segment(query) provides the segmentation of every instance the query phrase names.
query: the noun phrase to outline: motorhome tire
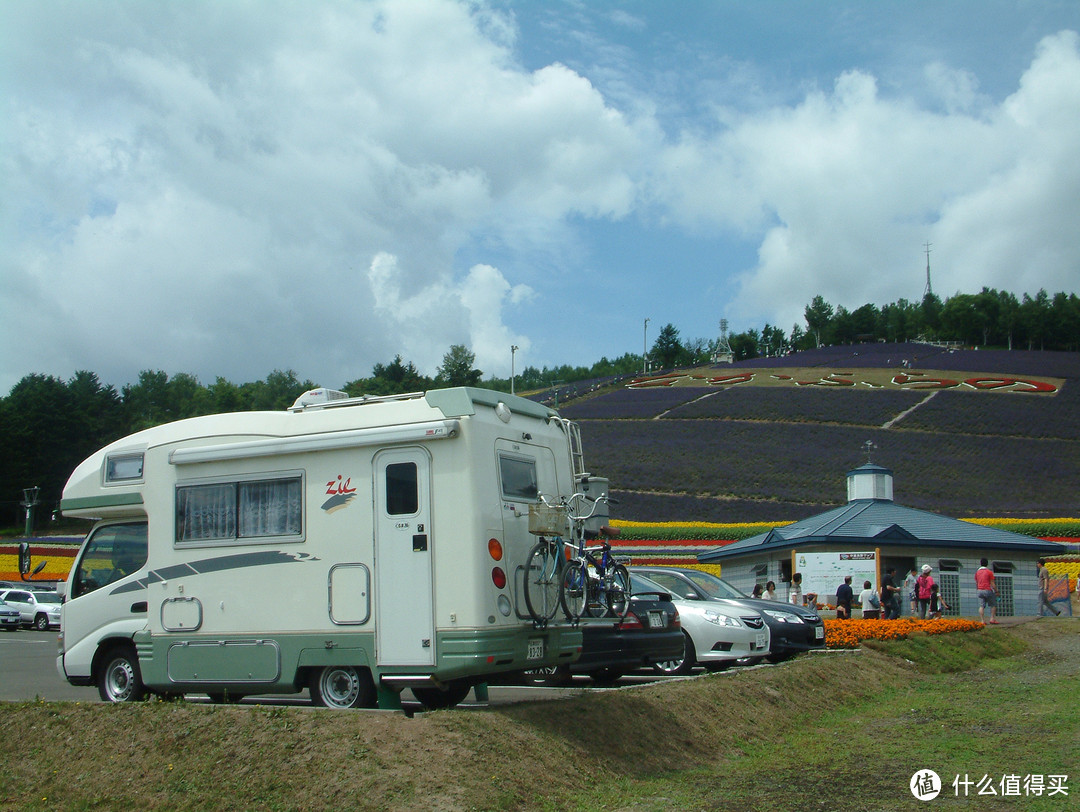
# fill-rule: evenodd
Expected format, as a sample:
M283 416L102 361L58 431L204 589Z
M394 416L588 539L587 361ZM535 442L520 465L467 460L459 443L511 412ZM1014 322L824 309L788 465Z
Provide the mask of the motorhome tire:
M120 645L109 649L102 658L97 675L97 683L101 700L113 703L141 701L147 697L147 691L142 682L137 657L133 648L128 645Z
M412 689L413 694L426 710L436 710L452 708L458 705L468 694L471 686L467 681L456 680L447 684L445 689L433 687L417 687Z
M367 670L349 666L327 666L312 671L309 683L309 690L313 704L334 709L346 709L375 706L376 698L375 687Z

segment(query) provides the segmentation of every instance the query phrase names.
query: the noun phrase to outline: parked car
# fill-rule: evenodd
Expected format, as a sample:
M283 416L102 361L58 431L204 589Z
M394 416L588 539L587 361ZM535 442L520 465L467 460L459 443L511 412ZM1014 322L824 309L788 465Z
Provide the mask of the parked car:
M803 651L825 647L824 624L817 612L811 609L786 603L753 598L746 595L720 578L701 570L672 567L635 566L629 569L669 590L676 598L734 604L754 609L761 613L770 630L770 661L781 661Z
M629 672L680 656L683 651L683 636L679 614L669 594L661 589L658 594L632 597L629 611L624 619L583 617L579 622L582 633L582 650L579 658L573 663L519 673L511 676L507 681L541 682L548 685L566 685L573 675L588 675L594 683L605 685L612 684Z
M60 628L61 601L58 592L33 591L26 589L7 589L0 592L0 599L19 611L23 625L32 627L38 630L44 631L52 627Z
M19 629L22 623L20 611L15 607L8 604L0 597L0 628L10 631L15 631Z
M720 671L740 661L758 660L770 653L770 631L759 611L745 607L705 601L680 599L673 596L672 601L678 610L683 634L683 649L678 656L654 664L654 670L666 674L689 674L698 663L710 671ZM636 573L631 573L633 595L650 595L670 592L665 587Z

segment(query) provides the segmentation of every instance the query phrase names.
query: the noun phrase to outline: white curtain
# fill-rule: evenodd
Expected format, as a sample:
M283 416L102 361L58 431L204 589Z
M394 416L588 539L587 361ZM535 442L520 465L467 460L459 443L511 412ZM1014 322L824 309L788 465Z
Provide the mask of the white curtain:
M230 483L217 485L204 485L179 489L177 501L177 526L178 540L186 541L235 538L237 529L236 516L236 485Z
M296 535L301 534L301 489L299 479L282 479L241 484L239 497L240 537Z

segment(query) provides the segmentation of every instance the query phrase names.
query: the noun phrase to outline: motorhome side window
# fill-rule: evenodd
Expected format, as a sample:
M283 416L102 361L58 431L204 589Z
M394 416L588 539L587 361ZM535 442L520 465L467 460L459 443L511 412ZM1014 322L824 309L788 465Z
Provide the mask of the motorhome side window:
M499 459L502 494L507 499L530 501L536 501L538 494L536 464L535 460L500 455Z
M386 480L385 487L387 515L413 515L417 513L419 508L418 479L418 470L416 464L411 462L387 464L385 474Z
M187 543L219 541L224 543L268 537L300 537L303 531L302 478L298 476L251 481L207 483L177 487L176 495L176 543Z
M128 524L106 525L97 529L89 539L80 558L78 568L72 577L70 597L76 598L119 580L142 568L147 559L147 523L141 522Z

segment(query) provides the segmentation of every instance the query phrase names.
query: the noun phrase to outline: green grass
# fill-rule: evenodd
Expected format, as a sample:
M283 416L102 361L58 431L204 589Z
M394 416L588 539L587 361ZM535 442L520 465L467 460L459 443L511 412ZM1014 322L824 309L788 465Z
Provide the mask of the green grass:
M31 807L94 810L118 808L216 810L467 809L610 810L925 810L907 788L915 771L933 768L947 785L936 805L963 809L1060 810L1071 808L1067 798L955 799L951 785L954 775L1069 774L1080 761L1079 621L1050 619L1007 628L875 644L874 651L810 654L778 667L744 670L636 688L496 708L432 713L409 719L400 714L340 713L293 707L211 706L178 702L123 706L45 702L0 704L0 811ZM1071 775L1071 797L1080 792L1080 777Z

